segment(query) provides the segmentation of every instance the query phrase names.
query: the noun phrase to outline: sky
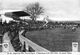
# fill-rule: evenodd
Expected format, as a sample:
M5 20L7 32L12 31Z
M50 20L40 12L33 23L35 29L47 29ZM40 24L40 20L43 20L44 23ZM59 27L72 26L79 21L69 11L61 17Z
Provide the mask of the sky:
M45 10L45 15L48 15L50 19L54 21L54 20L59 21L76 21L74 20L79 21L80 19L80 0L0 0L0 5L1 3L0 8L1 6L0 10L4 9L5 10L9 10L14 9L12 10L16 9L20 9L18 10L23 9L30 3L39 2L41 6L43 6Z

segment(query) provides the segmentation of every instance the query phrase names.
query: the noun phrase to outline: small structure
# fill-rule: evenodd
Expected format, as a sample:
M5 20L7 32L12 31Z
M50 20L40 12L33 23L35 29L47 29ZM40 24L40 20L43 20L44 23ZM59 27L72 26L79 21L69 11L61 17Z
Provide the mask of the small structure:
M78 52L78 42L72 42L72 52Z
M3 43L3 52L9 52L9 42L5 42L7 43Z

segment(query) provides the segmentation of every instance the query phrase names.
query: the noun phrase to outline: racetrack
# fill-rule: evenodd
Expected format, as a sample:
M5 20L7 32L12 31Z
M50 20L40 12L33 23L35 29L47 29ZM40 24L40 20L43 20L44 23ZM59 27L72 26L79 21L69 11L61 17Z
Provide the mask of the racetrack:
M71 51L72 51L72 42L78 42L79 44L79 52L80 50L80 28L77 28L75 32L74 32L70 29L56 28L52 29L50 29L38 31L34 31L26 32L25 36L26 34L26 38L27 38L37 44L51 51L68 51L66 52Z

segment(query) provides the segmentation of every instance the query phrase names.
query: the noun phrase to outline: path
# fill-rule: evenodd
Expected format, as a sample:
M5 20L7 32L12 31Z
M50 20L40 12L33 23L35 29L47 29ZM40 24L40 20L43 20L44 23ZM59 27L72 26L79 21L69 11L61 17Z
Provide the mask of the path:
M9 52L15 52L13 47L8 36L8 32L6 32L3 37L3 43L9 43ZM5 51L5 49L2 50Z

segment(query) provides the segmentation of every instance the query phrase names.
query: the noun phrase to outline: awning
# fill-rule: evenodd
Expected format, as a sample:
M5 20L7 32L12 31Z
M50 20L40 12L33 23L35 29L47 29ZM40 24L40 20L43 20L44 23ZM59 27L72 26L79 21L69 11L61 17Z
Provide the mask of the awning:
M31 15L23 11L15 11L13 12L7 12L6 11L5 16L10 17L14 16L13 15L18 17L29 16Z
M17 16L20 17L25 16L29 16L31 15L23 11L18 11L16 12L12 12L12 14Z

